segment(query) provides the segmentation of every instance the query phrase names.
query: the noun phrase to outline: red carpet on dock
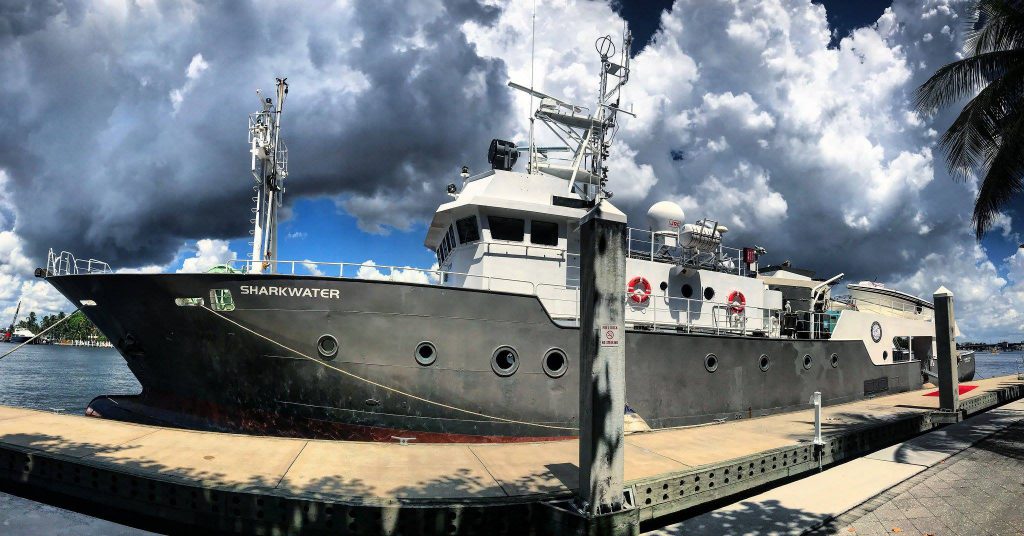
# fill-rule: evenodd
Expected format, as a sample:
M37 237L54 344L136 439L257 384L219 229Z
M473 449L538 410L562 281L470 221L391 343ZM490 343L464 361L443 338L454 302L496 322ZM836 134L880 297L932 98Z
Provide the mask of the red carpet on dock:
M973 390L978 387L975 385L959 385L959 394L962 395ZM932 396L939 397L939 390L935 390L924 394L923 396Z

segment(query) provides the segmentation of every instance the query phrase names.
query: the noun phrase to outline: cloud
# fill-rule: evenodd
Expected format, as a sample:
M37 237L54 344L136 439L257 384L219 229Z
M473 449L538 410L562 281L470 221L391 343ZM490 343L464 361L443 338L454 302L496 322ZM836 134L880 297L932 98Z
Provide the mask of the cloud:
M308 236L306 232L296 231L294 232L290 232L285 236L289 239L297 239L301 240L306 238Z
M380 267L372 260L368 260L360 264L360 266L355 277L363 279L397 281L402 282L426 284L437 284L439 281L438 265L435 263L428 271L407 266L403 267Z
M272 90L275 76L287 76L291 87L282 122L291 165L286 204L302 196L342 196L362 227L383 232L425 219L445 197L445 176L456 177L462 164L484 169L488 140L504 133L511 102L503 61L479 55L460 29L466 24L491 25L500 8L467 1L384 2L313 2L295 6L255 2L162 4L26 2L0 10L0 62L5 68L5 105L0 112L0 124L19 135L0 138L0 166L10 177L13 212L28 223L18 228L27 255L37 259L51 247L105 260L118 267L169 263L183 244L201 238L229 239L247 236L251 190L245 134L247 114L259 108L255 89Z
M197 53L192 59L186 70L186 81L182 87L170 90L169 96L172 106L172 115L176 115L179 110L181 105L185 98L193 89L203 72L209 68L209 64L204 59L201 53Z
M310 275L319 276L325 275L318 265L312 260L306 259L301 264Z
M166 271L166 267L158 265L147 265L145 266L130 268L119 268L115 270L115 273L144 274L149 274L162 273Z
M240 3L167 6L22 2L0 15L0 61L5 67L5 107L0 108L0 123L19 135L0 138L0 230L14 230L24 259L41 259L50 246L128 266L168 266L184 244L203 238L222 241L247 235L250 189L243 131L246 115L256 109L255 88L270 89L274 76L287 76L292 86L282 123L291 165L286 203L300 196L328 196L371 234L411 229L430 215L463 164L485 170L484 149L491 138L526 140L532 99L505 87L508 78L535 88L592 107L598 66L593 47L595 36L618 33L624 22L607 4L539 0L535 60L531 65L531 5L524 2L387 1L287 6ZM930 271L943 271L939 259L954 259L961 288L984 288L1005 300L1006 319L962 323L970 338L1002 338L1020 332L1013 315L1024 309L1008 261L989 259L968 233L976 182L954 183L933 147L956 110L921 117L910 105L914 89L938 67L958 57L963 37L963 3L950 0L898 0L871 26L854 30L833 48L824 6L802 0L680 0L661 16L661 28L637 57L622 103L638 117L622 117L609 164L613 201L638 222L652 203L667 198L682 203L690 220L706 216L731 225L730 244L767 247L770 261L789 259L826 277L844 271L851 280L878 278L931 292ZM1008 213L993 236L1005 241L1020 235ZM369 264L367 274L387 273Z
M223 240L211 239L202 239L196 242L196 250L194 256L184 259L181 268L177 270L177 273L198 273L205 272L214 266L229 263L237 258L237 253L230 250L228 242Z
M769 250L768 262L789 259L826 277L845 271L848 280L873 279L906 284L921 292L947 274L959 274L950 288L983 288L1005 304L1005 320L962 321L966 335L981 338L1021 337L1013 316L1024 310L1024 302L1008 300L1016 294L1000 283L1001 263L989 261L969 233L974 185L953 182L934 150L937 133L949 126L955 109L922 118L911 105L914 90L940 66L957 59L964 29L961 2L941 0L896 0L872 26L856 29L830 50L830 33L823 5L793 0L679 0L661 16L661 28L632 63L633 73L622 100L638 117L622 117L609 168L609 189L617 194L612 201L638 222L652 203L668 198L682 204L690 220L706 216L731 226L730 246L762 245ZM591 3L585 11L572 3L540 2L537 32L537 88L550 94L590 105L598 67L592 44L594 36L617 32L622 24L609 7ZM514 79L530 80L530 5L511 4L495 24L468 32L481 53L505 58ZM529 114L529 96L516 95L515 108L523 118ZM1011 238L1012 220L1000 219L999 231ZM574 20L574 31L568 36L555 21ZM944 267L937 260L958 257L955 268ZM650 179L638 180L636 169L650 169Z

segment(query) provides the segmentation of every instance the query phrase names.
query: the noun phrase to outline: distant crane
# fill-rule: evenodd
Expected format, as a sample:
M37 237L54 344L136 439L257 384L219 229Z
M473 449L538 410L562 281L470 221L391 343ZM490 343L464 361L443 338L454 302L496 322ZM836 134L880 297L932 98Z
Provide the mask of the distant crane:
M20 299L17 305L15 314L10 325L8 329L3 336L3 342L10 342L20 311L21 302Z

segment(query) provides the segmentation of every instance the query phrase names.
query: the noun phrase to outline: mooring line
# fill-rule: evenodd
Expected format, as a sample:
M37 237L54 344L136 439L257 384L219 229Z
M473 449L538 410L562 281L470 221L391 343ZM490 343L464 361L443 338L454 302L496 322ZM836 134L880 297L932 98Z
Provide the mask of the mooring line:
M4 358L18 350L59 325L71 318L71 316L78 312L80 307L73 312L44 330L7 352L0 356L0 360Z
M513 424L519 424L543 428L576 431L579 428L558 426L515 420L481 413L434 401L387 386L344 370L309 356L299 351L289 347L235 321L228 317L204 305L199 305L204 309L230 323L254 335L293 353L305 359L355 379L400 395L432 405L491 420Z

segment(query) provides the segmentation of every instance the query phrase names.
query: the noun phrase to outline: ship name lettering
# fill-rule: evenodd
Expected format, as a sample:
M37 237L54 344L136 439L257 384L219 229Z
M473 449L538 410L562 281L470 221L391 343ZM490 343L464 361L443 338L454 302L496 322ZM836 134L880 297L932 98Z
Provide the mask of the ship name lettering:
M340 290L336 289L332 289L301 287L262 286L252 285L242 285L239 292L243 295L252 295L313 298L334 299L340 299Z

